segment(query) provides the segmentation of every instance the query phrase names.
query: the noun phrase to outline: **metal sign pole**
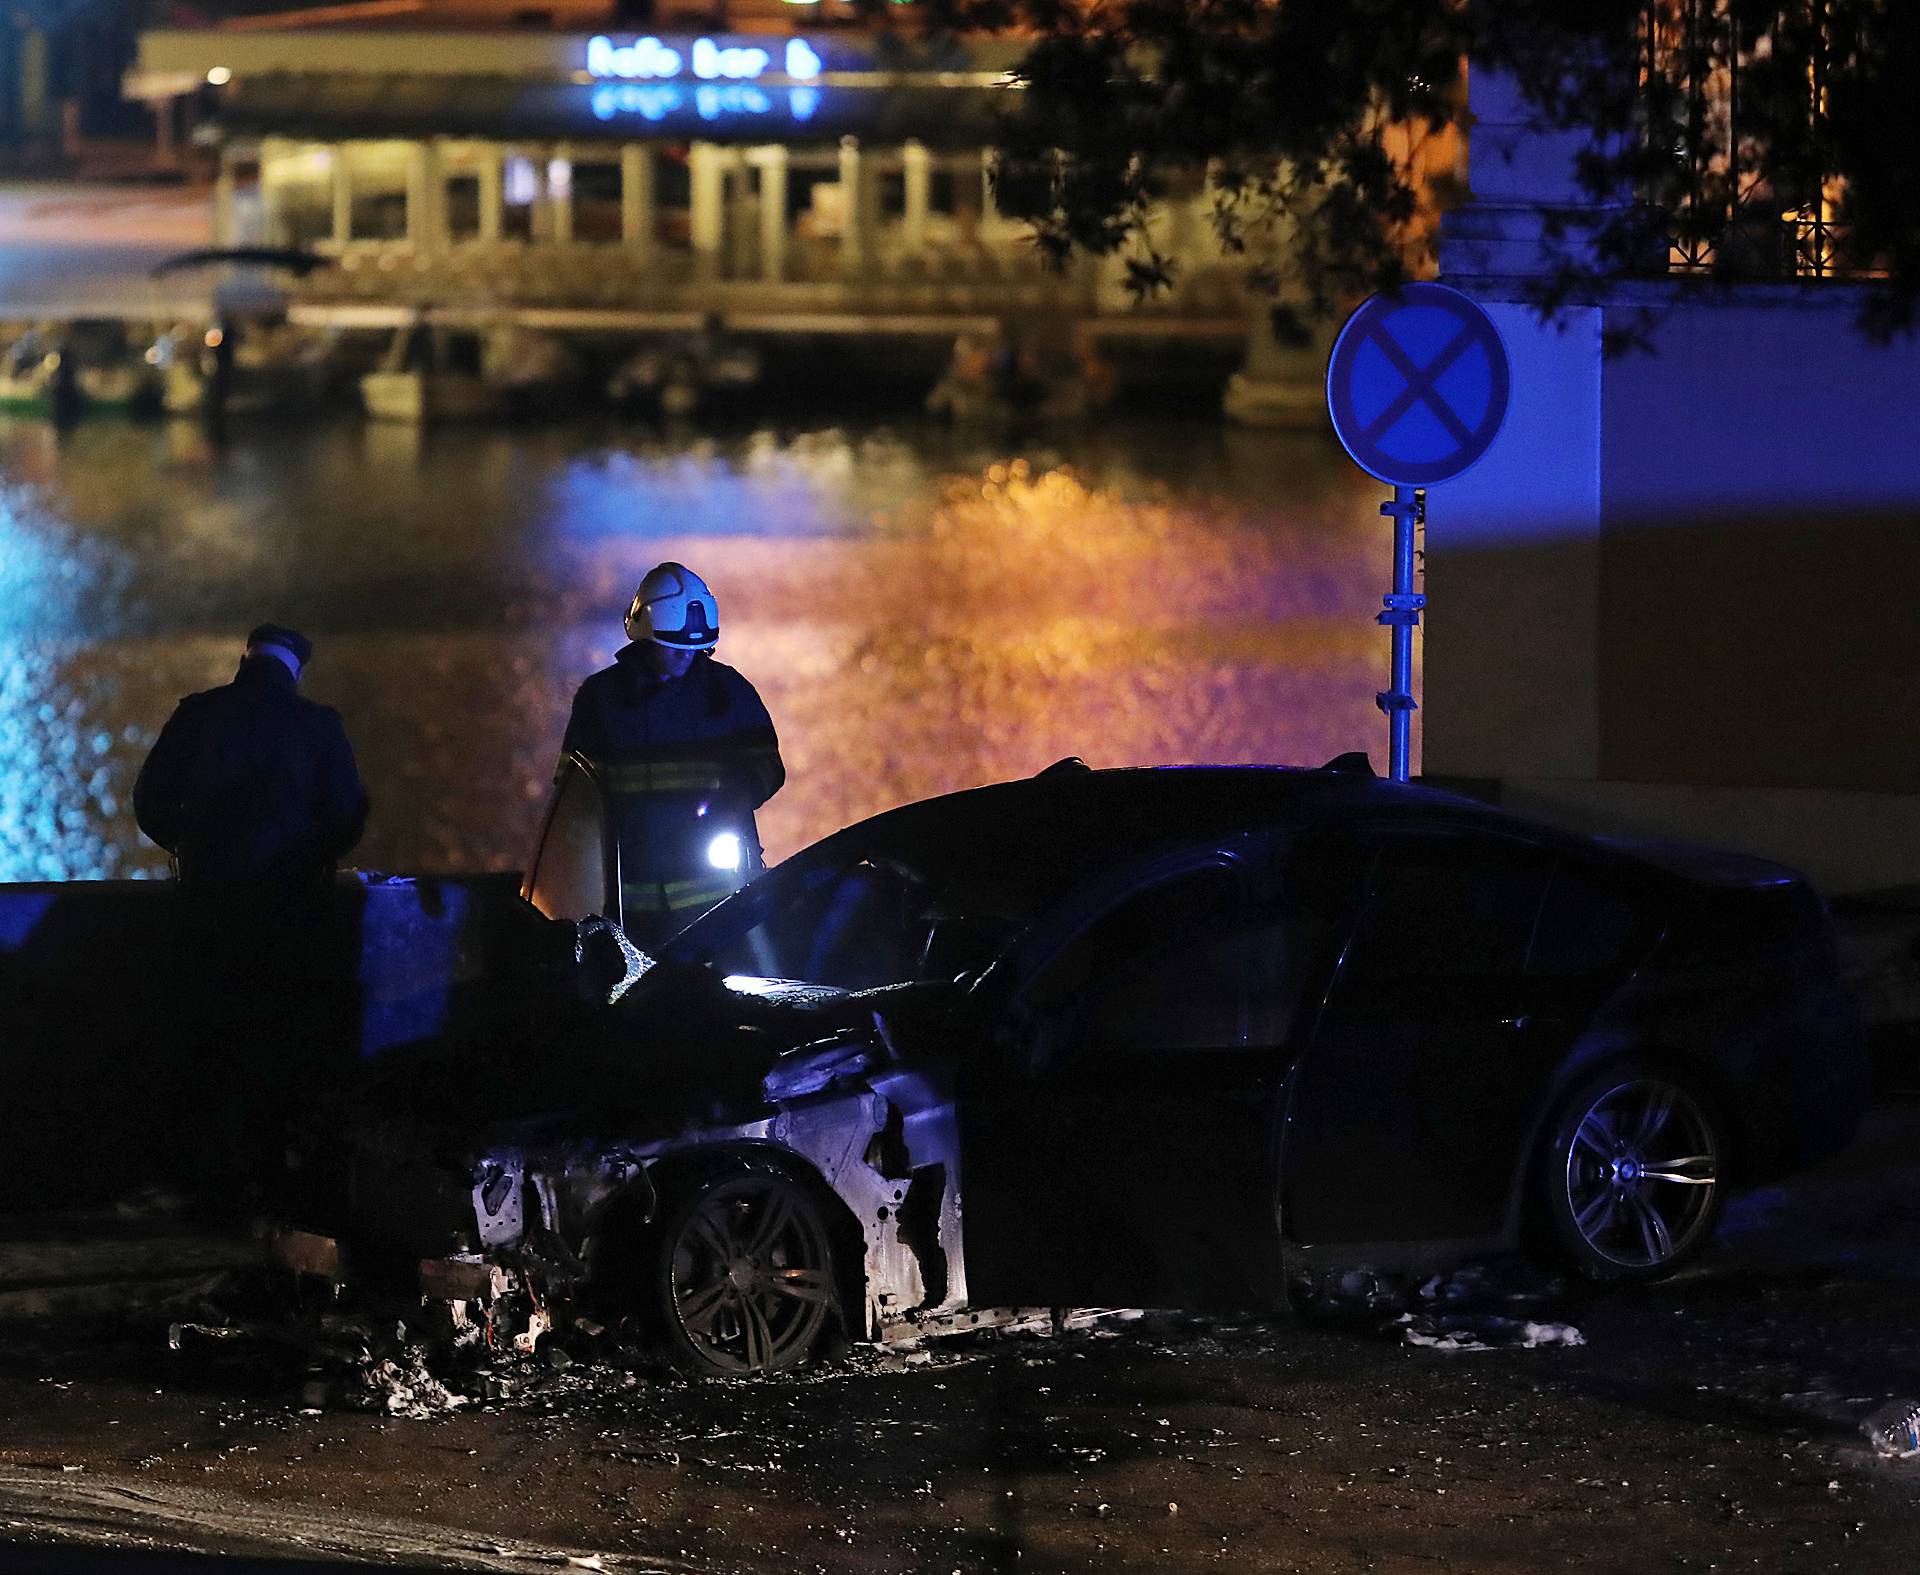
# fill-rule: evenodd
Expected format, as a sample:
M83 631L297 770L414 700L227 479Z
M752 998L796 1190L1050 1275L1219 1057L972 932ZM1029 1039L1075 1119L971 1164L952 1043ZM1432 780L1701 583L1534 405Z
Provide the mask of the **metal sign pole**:
M1511 392L1512 369L1497 326L1484 310L1461 292L1433 281L1414 281L1370 298L1353 311L1335 342L1327 369L1327 405L1332 427L1346 451L1363 470L1394 488L1394 500L1379 511L1396 522L1394 584L1376 621L1392 629L1390 687L1375 698L1390 722L1390 779L1405 784L1410 774L1413 636L1427 599L1415 591L1416 531L1425 525L1425 488L1460 475L1484 457L1500 432Z
M1409 781L1410 732L1411 712L1417 707L1411 690L1413 632L1427 599L1414 590L1416 528L1425 525L1426 489L1396 485L1393 502L1380 506L1380 513L1394 520L1394 578L1392 591L1383 598L1384 608L1376 620L1391 629L1390 689L1375 696L1377 705L1388 716L1390 727L1390 778L1397 783Z

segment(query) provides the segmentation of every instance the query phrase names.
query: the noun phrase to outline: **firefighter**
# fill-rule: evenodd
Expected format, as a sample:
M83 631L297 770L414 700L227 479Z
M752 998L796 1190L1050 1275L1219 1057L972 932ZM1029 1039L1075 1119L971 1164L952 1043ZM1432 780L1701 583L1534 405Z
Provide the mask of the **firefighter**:
M631 603L624 627L629 640L612 665L588 677L574 698L562 754L581 754L601 771L618 829L624 929L637 946L655 945L744 882L760 865L761 849L753 813L783 785L785 774L772 721L753 686L736 671L712 658L720 630L716 598L704 580L681 564L666 561L645 575Z

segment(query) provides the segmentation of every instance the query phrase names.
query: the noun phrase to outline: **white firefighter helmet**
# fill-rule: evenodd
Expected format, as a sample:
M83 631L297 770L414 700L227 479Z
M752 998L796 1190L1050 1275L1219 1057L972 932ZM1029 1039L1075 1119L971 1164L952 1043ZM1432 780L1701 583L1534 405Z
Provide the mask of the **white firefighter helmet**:
M641 582L626 617L625 630L630 641L649 641L673 648L700 651L712 650L717 643L719 624L716 598L704 579L677 562L663 562L650 571Z

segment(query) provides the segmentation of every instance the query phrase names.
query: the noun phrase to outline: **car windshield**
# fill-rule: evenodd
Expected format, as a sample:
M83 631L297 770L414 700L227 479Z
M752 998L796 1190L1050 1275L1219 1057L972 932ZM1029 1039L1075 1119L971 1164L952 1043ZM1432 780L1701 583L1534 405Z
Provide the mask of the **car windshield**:
M1148 806L1110 806L1094 815L1069 794L1012 796L996 787L895 811L834 835L769 871L693 923L661 949L668 960L708 964L725 973L794 979L852 989L974 976L998 958L1031 923L1090 878L1173 845L1209 840L1223 827L1188 824L1174 831Z
M921 981L946 981L977 973L993 961L1025 924L1025 915L1000 904L961 899L908 863L849 846L833 858L807 856L774 870L692 926L666 948L670 958L706 963L725 974L801 980L853 991Z

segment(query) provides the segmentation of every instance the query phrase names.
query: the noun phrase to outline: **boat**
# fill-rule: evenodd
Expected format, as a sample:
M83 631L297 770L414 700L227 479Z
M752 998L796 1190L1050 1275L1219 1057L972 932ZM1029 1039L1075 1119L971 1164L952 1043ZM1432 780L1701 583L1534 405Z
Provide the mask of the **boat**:
M163 383L162 406L168 413L181 415L217 411L230 416L313 411L335 392L335 367L332 343L288 324L283 318L270 316L256 320L228 318L205 330L183 324L168 331L145 354Z
M45 415L51 412L66 375L60 346L52 334L44 328L34 328L21 335L0 356L0 409Z
M548 410L566 402L579 386L579 359L567 346L550 336L514 329L485 333L417 323L398 330L379 368L362 376L359 386L367 413L375 419L414 422L481 419L507 413Z
M711 413L758 385L763 371L760 354L751 345L723 336L718 317L709 317L696 332L647 345L622 364L609 380L606 393L615 404L630 407L654 406L662 416L683 420L697 413Z
M1104 407L1114 395L1114 369L1091 344L1030 344L963 333L956 341L947 369L925 399L928 412L948 417L956 426L1009 428L1074 422Z
M0 408L66 418L88 410L99 412L137 412L157 407L161 391L158 371L133 352L122 323L85 320L66 325L41 324L21 334L0 357Z
M85 320L74 323L64 338L61 353L71 362L73 383L81 405L90 412L134 414L150 413L161 406L164 379L156 366L135 351L122 322Z

